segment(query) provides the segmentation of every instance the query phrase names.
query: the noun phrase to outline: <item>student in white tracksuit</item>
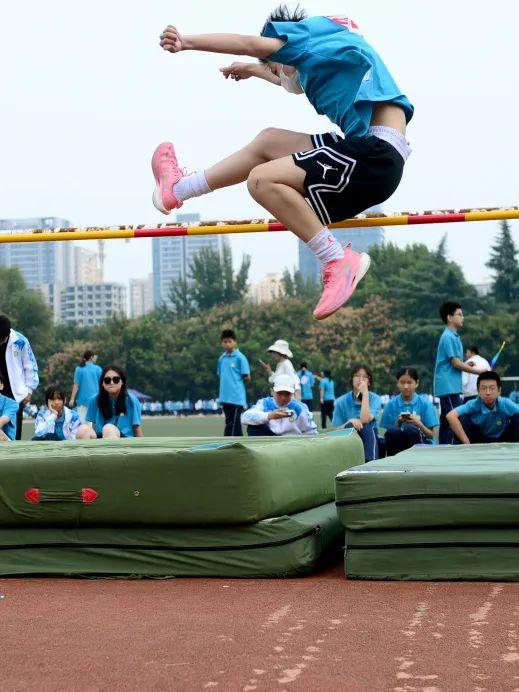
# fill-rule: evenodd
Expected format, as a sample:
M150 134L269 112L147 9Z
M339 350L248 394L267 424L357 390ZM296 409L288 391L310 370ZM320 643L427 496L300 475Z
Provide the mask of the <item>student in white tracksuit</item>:
M11 328L11 323L8 317L0 314L0 371L4 379L4 395L14 399L19 405L16 430L16 439L20 441L24 406L30 402L33 392L37 387L39 383L38 366L28 339L22 334Z
M261 398L257 403L242 414L241 419L242 424L247 425L247 432L249 436L298 435L317 435L318 431L312 415L306 404L294 399L294 393L295 389L293 379L288 375L279 375L274 379L272 396Z

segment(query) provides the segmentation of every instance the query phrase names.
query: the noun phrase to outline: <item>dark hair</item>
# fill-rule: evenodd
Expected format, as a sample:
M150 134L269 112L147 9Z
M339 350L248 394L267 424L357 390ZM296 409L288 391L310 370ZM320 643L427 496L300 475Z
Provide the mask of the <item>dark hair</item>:
M479 351L478 347L474 345L470 345L468 348L468 350L472 352L473 354L478 355L479 355Z
M0 384L5 385L5 381L3 376L0 372Z
M365 370L368 377L369 383L370 388L373 383L373 376L371 371L366 365L362 364L358 364L353 367L350 373L349 383L352 387L353 383L353 377L361 370Z
M493 371L485 371L478 376L477 382L477 386L478 390L481 382L486 380L493 381L497 383L498 388L501 388L501 379L497 372Z
M227 339L233 339L235 342L237 339L236 334L234 330L230 329L223 329L221 333L220 340Z
M456 311L457 310L462 308L461 304L454 302L444 302L440 308L439 313L442 320L446 325L448 321L447 319L448 315L453 316Z
M80 363L80 367L85 367L86 363L95 355L95 351L87 349L83 354L82 358L82 362Z
M50 385L46 388L45 393L45 405L48 406L48 401L56 397L62 399L65 403L66 399L65 393L59 385L55 384L54 385Z
M268 24L272 22L298 22L307 18L307 12L298 5L292 10L289 9L285 3L282 3L271 12L267 17L264 25L261 31L262 36L266 30Z
M326 378L328 378L333 381L332 374L330 369L325 369L327 370L323 370L323 373Z
M398 381L402 376L407 375L417 382L418 382L420 378L419 379L418 373L416 369L411 367L404 367L400 369L399 369L396 375L396 380Z
M108 371L113 370L121 377L122 382L122 386L116 401L115 410L115 414L117 415L126 413L126 404L127 384L126 375L123 369L117 365L107 365L102 371L99 382L100 388L98 396L98 406L104 419L108 420L112 418L113 414L110 398L108 393L103 386L103 379Z
M9 319L6 315L0 315L0 338L4 338L10 334L11 327L11 323Z
M301 368L307 368L308 366L307 367L307 363L308 362L305 361L301 362L300 367Z

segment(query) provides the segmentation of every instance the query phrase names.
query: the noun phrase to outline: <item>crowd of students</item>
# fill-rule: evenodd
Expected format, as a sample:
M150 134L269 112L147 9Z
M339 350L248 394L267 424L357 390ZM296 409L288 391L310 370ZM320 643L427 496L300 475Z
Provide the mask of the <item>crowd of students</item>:
M266 349L276 365L259 360L268 375L270 392L247 409L246 384L252 379L248 358L239 350L235 331L226 328L221 335L222 352L215 368L220 384L218 399L178 402L151 402L144 409L144 413L177 415L224 412L225 417L224 436L242 436L244 424L249 435L314 435L319 432L313 419L314 389L318 385L322 430L330 420L333 428L354 428L363 442L366 461L393 455L415 445L434 444L437 427L439 444L464 444L502 441L519 443L519 404L516 390L509 399L501 396L501 379L473 345L468 348L465 359L460 333L465 321L460 303L448 302L441 306L440 315L445 327L439 341L434 374L434 391L439 401L440 416L430 395L421 394L419 373L413 367L402 367L394 375L399 395L384 398L374 392L373 374L367 364L353 366L349 378L350 390L337 397L332 373L327 369L315 375L304 361L297 372L292 363L293 354L287 341L279 339ZM72 392L67 406L65 392L54 384L46 388L44 404L36 415L34 441L131 437L142 437L141 420L143 408L137 397L128 389L125 371L115 364L100 368L95 352L88 350L75 370ZM37 364L28 340L12 328L8 318L0 314L0 441L20 439L22 414L39 382Z
M465 357L459 332L465 323L460 303L447 302L440 307L440 316L445 326L439 341L434 373L434 389L440 408L439 416L432 397L419 393L420 379L415 367L402 367L394 374L399 394L382 403L382 398L373 391L373 376L369 367L363 364L352 367L349 380L351 390L336 398L333 378L329 369L316 376L303 361L297 373L291 361L293 355L286 340L277 340L266 350L276 361L275 369L267 363L259 361L268 374L272 392L247 409L245 384L251 377L249 362L239 348L234 330L223 330L222 335L223 352L218 361L217 372L220 378L220 399L226 418L224 434L238 436L243 434L242 424L246 425L249 435L317 434L317 429L313 420L313 388L318 381L322 428L326 430L328 419L334 428L355 428L363 443L366 461L396 454L417 444L435 444L437 427L439 444L463 444L497 442L519 442L519 404L515 389L510 398L503 397L500 377L480 355L476 346L470 345Z

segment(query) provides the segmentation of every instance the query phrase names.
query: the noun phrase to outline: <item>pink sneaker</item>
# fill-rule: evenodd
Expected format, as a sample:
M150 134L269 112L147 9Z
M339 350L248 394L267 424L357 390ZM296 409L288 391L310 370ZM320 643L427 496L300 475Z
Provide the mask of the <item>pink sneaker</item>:
M370 264L370 256L366 253L359 253L352 250L349 244L344 249L344 257L339 260L333 260L325 264L322 277L323 283L323 293L313 313L314 317L319 320L326 318L334 313L350 298L359 282L368 271Z
M178 166L174 148L172 143L168 142L164 142L157 147L152 158L152 169L156 182L156 186L153 195L153 203L156 208L164 214L169 214L172 209L176 209L182 207L182 202L177 199L173 193L172 188L177 183L185 176L185 171Z

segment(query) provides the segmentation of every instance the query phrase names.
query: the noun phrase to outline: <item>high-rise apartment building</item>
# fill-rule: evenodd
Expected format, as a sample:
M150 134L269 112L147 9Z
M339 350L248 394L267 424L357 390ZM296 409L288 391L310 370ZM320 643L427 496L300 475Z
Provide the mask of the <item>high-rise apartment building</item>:
M10 268L19 267L28 288L39 289L46 284L59 284L63 286L71 285L74 281L74 267L73 246L70 241L57 242L5 243L0 244L0 265ZM70 227L70 221L56 217L0 219L0 230L17 229L22 229Z
M125 286L115 283L98 283L71 286L61 289L60 322L74 323L80 326L93 326L102 323L115 316L127 316L127 295Z
M130 316L133 320L152 311L154 306L153 303L153 276L151 273L147 278L135 279L130 279L129 284L129 292Z

